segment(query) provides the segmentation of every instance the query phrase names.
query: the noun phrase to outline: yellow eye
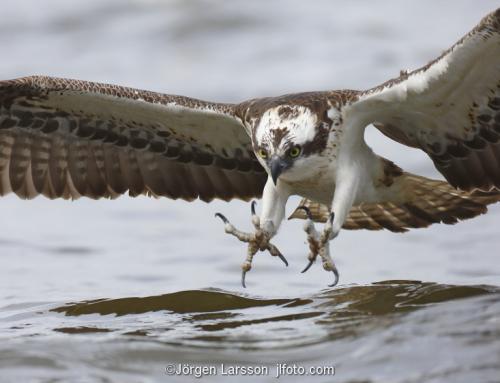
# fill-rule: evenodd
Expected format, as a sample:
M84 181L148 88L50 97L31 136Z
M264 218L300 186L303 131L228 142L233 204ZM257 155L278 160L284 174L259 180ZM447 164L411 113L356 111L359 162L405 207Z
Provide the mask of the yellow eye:
M288 153L290 157L294 158L299 156L301 152L301 150L300 146L294 146L296 147L291 148Z
M267 151L264 149L259 149L258 152L258 154L261 158L266 159L268 155Z

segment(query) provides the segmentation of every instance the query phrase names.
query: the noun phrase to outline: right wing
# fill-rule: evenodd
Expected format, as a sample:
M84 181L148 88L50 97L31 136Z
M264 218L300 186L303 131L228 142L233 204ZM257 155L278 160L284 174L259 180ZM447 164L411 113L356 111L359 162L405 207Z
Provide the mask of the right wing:
M217 198L228 200L235 198L247 200L261 195L267 176L253 153L250 139L241 121L235 116L233 105L206 102L185 97L168 95L117 86L74 80L34 76L0 82L0 196L12 192L23 198L32 198L40 194L53 198L104 197L113 198L126 192L133 196L144 194L189 200L197 198L207 201Z

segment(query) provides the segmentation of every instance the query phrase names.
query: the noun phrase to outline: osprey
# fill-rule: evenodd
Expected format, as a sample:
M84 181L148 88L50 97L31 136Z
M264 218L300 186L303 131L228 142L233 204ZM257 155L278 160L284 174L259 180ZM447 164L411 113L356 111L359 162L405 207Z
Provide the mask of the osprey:
M188 200L241 199L263 198L261 216L256 215L254 202L251 206L254 233L239 232L223 214L216 213L225 223L225 231L248 243L247 257L242 267L242 284L257 251L267 251L288 263L271 241L284 219L287 199L294 194L305 198L291 217L304 219L309 246L308 269L319 255L325 269L333 272L337 283L338 273L329 251L329 241L337 236L342 228L402 232L440 222L450 224L486 212L486 205L500 200L500 24L500 9L497 9L442 55L420 69L400 72L400 76L366 91L349 90L314 92L255 99L236 104L216 103L111 85L42 76L34 76L0 82L0 196L12 192L23 198L32 198L41 194L49 198L114 198L127 192L131 197L142 194ZM364 141L364 129L371 124L399 143L425 151L448 182L433 180L407 173L390 161L375 154ZM327 222L321 232L315 229L314 222Z

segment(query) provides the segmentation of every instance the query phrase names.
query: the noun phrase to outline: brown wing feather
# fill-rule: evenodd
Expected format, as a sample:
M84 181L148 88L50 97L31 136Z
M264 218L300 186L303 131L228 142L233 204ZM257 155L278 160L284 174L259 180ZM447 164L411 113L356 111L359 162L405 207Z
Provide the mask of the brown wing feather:
M50 156L51 140L46 137L40 137L37 142L33 142L31 149L31 175L33 182L36 194L42 194L44 189L45 188L49 170L49 160Z
M123 87L72 80L37 76L0 82L0 196L12 192L23 198L32 198L39 194L52 198L104 197L113 198L128 191L131 196L142 194L190 200L199 198L207 202L217 197L226 200L237 198L246 200L260 196L267 176L252 152L251 142L241 122L234 116L233 105L211 103L179 96L173 96Z
M458 191L446 182L426 178L404 172L399 181L406 192L393 200L382 200L377 202L365 203L353 206L343 228L353 230L361 229L376 230L386 229L395 232L404 232L411 228L423 228L435 223L455 224L460 220L468 219L487 212L487 205L500 201L500 192L472 192ZM330 213L329 207L303 198L299 206L307 206L311 211L314 220L320 222L326 222ZM303 209L297 209L289 218L295 218L306 219Z
M410 72L405 72L401 76L360 94L360 105L365 105L364 114L371 114L371 120L380 131L392 139L409 146L422 149L431 157L436 167L452 185L463 190L490 190L494 188L500 189L500 8L482 19L475 28L439 57L423 67Z

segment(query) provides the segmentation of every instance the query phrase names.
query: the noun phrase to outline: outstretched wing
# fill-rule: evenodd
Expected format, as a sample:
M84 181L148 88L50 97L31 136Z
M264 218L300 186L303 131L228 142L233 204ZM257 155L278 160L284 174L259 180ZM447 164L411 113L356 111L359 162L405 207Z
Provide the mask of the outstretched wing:
M403 144L423 149L432 159L437 168L453 186L464 190L500 188L500 8L486 16L477 26L450 49L424 67L408 73L404 73L399 77L360 94L359 99L353 106L356 111L365 117L387 136Z
M487 211L487 205L500 201L500 192L486 192L478 191L470 192L457 190L449 184L443 181L435 180L403 172L389 189L380 194L380 199L353 206L342 228L353 230L361 229L378 230L385 229L395 232L404 232L411 228L423 228L435 223L454 224L461 220L472 218ZM303 198L299 206L305 206L309 208L315 221L324 222L328 219L331 209L327 206ZM289 218L306 219L304 210L297 208Z
M40 194L52 198L105 197L112 198L127 192L133 196L144 194L191 200L197 198L207 201L217 198L228 200L234 198L247 199L260 196L266 177L251 148L251 141L240 120L235 117L232 104L211 103L180 96L174 96L111 85L57 78L34 76L0 82L0 196L12 192L23 198L32 198Z

